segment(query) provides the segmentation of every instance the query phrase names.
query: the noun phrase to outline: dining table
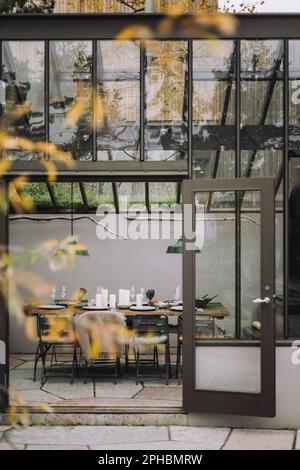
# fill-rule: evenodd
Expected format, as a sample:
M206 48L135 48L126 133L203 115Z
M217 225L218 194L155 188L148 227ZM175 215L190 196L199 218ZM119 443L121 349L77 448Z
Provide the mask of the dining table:
M61 315L66 316L77 316L89 311L94 312L101 312L101 307L97 310L90 310L74 305L69 305L65 308L49 309L42 308L38 305L28 304L24 306L24 314L29 317L43 315L52 315L57 316ZM130 308L118 309L118 306L115 310L124 315L124 317L130 317L141 314L146 315L166 315L169 319L170 333L177 331L177 322L175 319L184 314L183 310L174 310L169 307L148 311L143 311L131 310ZM221 320L230 315L229 311L222 303L216 302L212 302L202 309L198 309L195 313L199 316L207 317L212 319L214 323L214 337L216 334L216 320Z
M90 310L80 307L74 305L70 305L64 308L50 309L42 308L38 305L28 304L24 306L24 312L26 316L46 315L68 315L73 316L82 314L88 311L100 312L105 310L100 308L96 310ZM177 317L185 314L182 310L174 310L170 307L147 311L131 310L130 308L120 309L117 306L116 310L126 316L131 316L143 314L147 315L148 314L163 314L169 317ZM213 303L202 309L197 309L196 314L201 316L208 317L215 319L223 319L231 314L230 313L227 308L220 303Z

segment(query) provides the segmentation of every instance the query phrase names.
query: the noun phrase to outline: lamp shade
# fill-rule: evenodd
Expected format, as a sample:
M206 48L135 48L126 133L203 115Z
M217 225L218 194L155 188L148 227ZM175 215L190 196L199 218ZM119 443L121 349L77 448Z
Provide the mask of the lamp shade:
M79 243L78 242L76 237L69 237L66 241L62 242L62 244L57 248L55 252L55 256L89 256L89 252L88 251L84 245Z
M167 251L168 254L181 254L183 250L183 245L181 237L176 243L168 246ZM193 250L197 253L200 253L200 248L196 246L195 250Z

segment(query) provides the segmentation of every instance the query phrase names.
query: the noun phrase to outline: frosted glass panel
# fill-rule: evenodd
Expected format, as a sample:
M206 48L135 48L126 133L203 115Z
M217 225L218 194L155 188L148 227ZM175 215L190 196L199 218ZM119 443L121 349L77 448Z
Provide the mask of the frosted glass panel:
M196 348L196 389L255 393L260 393L261 388L260 365L260 347L200 347Z

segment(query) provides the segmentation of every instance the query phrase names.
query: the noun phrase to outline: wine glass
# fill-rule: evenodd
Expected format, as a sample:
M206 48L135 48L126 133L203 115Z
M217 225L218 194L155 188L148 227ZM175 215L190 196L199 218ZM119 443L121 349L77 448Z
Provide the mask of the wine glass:
M174 297L175 302L179 302L181 299L181 291L180 286L177 286L176 289Z
M135 303L134 302L136 298L136 291L135 286L132 286L130 289L130 295L131 303Z
M57 296L57 290L55 286L53 286L51 290L50 298L51 298L53 304L55 304L55 303Z
M61 289L61 299L64 300L66 296L66 287L64 284Z
M146 288L142 287L140 289L140 294L144 295L143 296L143 303L147 302L146 301L145 289Z

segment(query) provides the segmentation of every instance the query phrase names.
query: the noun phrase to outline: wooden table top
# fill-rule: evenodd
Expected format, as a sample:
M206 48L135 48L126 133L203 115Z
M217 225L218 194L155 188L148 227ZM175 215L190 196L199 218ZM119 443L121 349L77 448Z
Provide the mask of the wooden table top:
M84 309L71 306L64 309L41 309L37 306L27 305L23 307L26 316L45 315L79 315L85 313L89 311ZM220 303L211 303L206 307L202 310L197 310L197 315L221 319L230 315L230 312ZM131 316L139 314L161 314L166 315L172 317L177 317L183 314L183 312L171 310L167 308L159 310L146 312L140 311L140 312L127 309L116 310L126 316ZM90 312L97 312L97 310L90 310Z

